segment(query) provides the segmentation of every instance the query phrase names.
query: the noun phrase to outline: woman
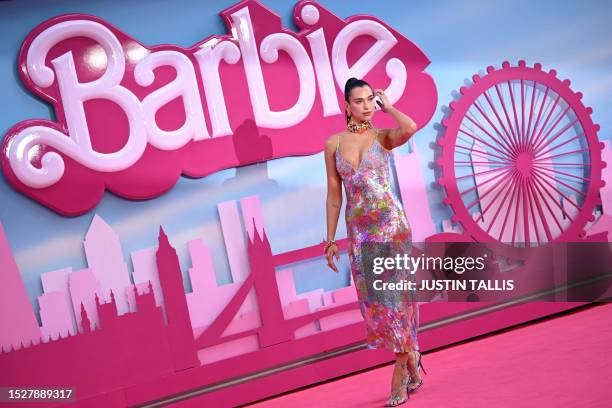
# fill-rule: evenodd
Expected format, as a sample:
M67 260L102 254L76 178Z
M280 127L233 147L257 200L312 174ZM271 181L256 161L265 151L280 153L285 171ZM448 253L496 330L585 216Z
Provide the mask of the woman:
M342 201L342 183L345 188L347 202L345 213L349 257L353 279L357 290L361 312L367 325L367 348L388 348L395 352L396 358L392 380L392 393L385 406L396 406L406 402L410 394L422 385L422 379L419 372L421 354L417 343L418 315L418 304L413 291L404 291L399 294L380 293L372 289L372 272L362 266L362 255L371 243L394 243L393 247L409 254L412 244L411 229L399 201L390 188L389 158L393 148L403 145L418 129L413 120L392 106L384 92L377 88L374 92L369 84L362 80L350 78L345 85L345 105L347 129L330 137L326 142L325 155L328 188L327 199L327 241L325 252L329 267L338 273L333 257L339 260L339 251L334 239ZM399 127L392 129L378 129L372 126L371 119L375 112L377 102L382 111L394 117ZM398 270L378 275L386 281L399 281L411 278L411 274Z

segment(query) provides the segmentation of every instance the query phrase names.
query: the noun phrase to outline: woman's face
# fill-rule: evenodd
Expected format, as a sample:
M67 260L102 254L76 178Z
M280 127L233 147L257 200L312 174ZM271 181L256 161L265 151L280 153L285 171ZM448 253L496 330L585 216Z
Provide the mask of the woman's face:
M360 87L356 87L352 89L349 98L349 102L346 102L346 108L348 115L352 117L355 122L359 123L367 120L371 120L375 112L375 97L370 86L362 86Z

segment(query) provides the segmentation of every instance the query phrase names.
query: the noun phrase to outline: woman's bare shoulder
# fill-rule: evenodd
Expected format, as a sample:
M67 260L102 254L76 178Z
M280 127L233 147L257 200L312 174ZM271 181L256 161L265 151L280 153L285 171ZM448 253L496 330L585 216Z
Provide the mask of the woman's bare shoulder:
M343 134L347 132L343 131L340 131L340 132L335 133L328 137L327 141L337 141L338 136L339 137L342 137Z
M343 131L336 133L329 136L325 143L326 147L333 147L335 150L335 146L336 148L338 142L338 138L343 136L342 135L346 132Z
M374 127L373 130L374 130L379 141L383 148L388 152L392 151L391 150L387 144L387 135L389 131L389 129L381 128Z

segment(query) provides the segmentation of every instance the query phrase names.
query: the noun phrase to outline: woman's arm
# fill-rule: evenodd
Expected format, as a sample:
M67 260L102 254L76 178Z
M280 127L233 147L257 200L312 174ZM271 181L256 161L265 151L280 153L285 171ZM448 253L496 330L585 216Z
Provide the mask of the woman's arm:
M381 100L383 104L381 108L382 111L391 115L395 119L398 124L398 128L386 129L381 129L380 133L383 135L383 145L389 150L402 145L407 142L418 129L416 124L413 119L408 116L391 105L387 97L381 89L377 89L375 93Z
M335 236L340 212L342 204L342 186L340 178L335 165L335 152L338 135L335 135L327 140L325 148L325 161L327 177L326 221L327 225L327 241L334 240ZM339 260L337 246L333 246L326 252L329 267L338 273L338 270L332 259L334 254Z

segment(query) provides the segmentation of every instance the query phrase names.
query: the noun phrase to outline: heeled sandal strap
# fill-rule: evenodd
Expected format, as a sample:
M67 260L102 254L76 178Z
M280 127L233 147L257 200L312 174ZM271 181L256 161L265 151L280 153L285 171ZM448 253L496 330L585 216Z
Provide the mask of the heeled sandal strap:
M422 354L420 351L416 351L418 352L418 356L417 369L420 367L422 369L425 374L427 374L427 373L423 365L422 364L421 360Z
M410 375L407 375L402 378L400 385L397 389L393 390L390 398L385 406L387 407L391 406L395 406L403 404L408 401L410 396L408 390L408 386L410 383L411 378ZM407 361L401 362L396 360L395 365L403 369L407 370L408 368ZM399 394L402 389L406 389L406 395L407 396L403 397Z
M402 378L401 387L397 390L392 392L392 394L389 400L394 404L392 405L387 404L384 406L396 406L405 403L410 397L409 391L407 385L408 387L409 381L409 376L408 376L403 379ZM400 397L399 392L404 388L406 388L406 396L404 397Z
M413 387L407 387L407 389L409 392L413 392L420 388L423 384L423 380L422 379Z
M385 407L392 407L400 405L405 403L408 399L408 397L405 397L403 398L398 395L393 395L395 396L390 397L389 401L385 405Z

